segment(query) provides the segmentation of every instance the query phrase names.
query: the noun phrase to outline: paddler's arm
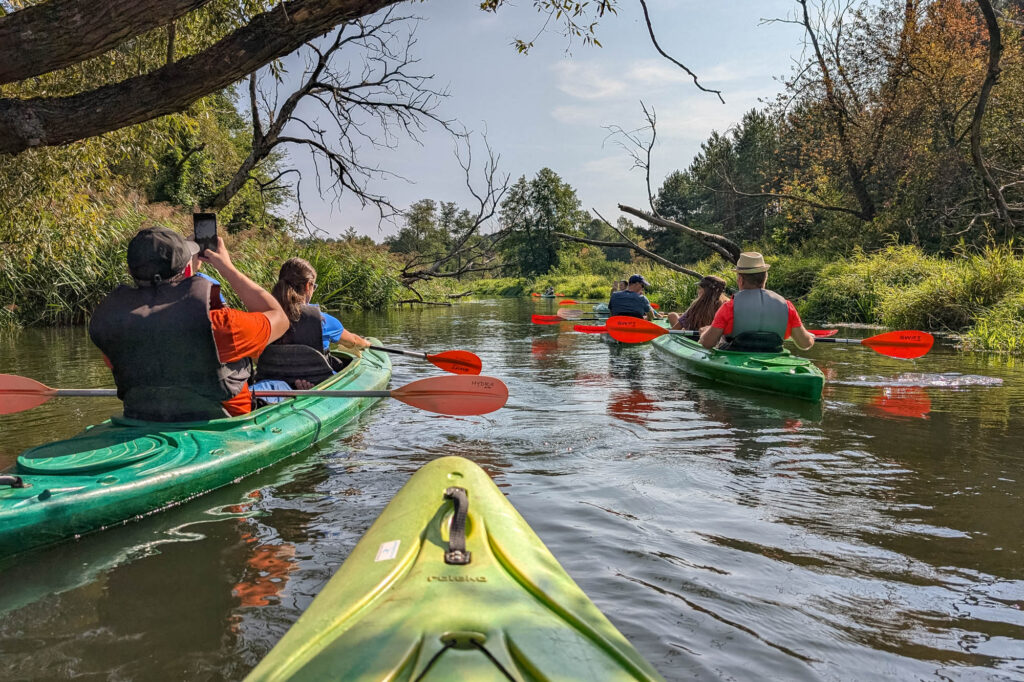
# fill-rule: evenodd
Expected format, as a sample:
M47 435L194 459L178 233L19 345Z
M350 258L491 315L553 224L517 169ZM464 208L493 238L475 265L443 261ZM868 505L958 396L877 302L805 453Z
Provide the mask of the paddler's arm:
M340 336L339 343L349 346L353 346L359 348L365 348L370 346L371 344L368 340L346 329Z
M269 341L273 341L279 338L289 329L290 321L277 300L270 294L238 270L233 264L222 238L218 237L218 247L216 251L207 250L200 256L200 260L213 266L220 275L232 288L248 311L263 313L267 318L271 326Z
M723 330L713 326L706 326L701 331L701 335L698 342L707 349L714 349L720 341L723 335Z
M803 326L791 329L791 336L797 346L803 350L808 350L814 345L815 337Z

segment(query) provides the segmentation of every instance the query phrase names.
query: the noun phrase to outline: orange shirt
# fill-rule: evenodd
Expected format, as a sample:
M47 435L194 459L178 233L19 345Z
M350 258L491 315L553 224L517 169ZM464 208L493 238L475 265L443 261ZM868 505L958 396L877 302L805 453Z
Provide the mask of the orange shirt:
M211 324L220 362L226 363L248 358L256 359L269 343L271 328L268 318L262 313L253 313L227 308L221 308L210 311ZM249 387L245 386L239 393L222 404L231 416L235 416L251 412L252 400Z

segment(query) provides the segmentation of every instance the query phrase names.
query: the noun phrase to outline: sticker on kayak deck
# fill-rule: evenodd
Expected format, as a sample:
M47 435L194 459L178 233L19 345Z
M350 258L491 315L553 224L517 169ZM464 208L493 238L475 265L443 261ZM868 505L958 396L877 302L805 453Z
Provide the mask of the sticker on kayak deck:
M375 562L390 560L396 558L401 540L394 540L380 544L375 557Z

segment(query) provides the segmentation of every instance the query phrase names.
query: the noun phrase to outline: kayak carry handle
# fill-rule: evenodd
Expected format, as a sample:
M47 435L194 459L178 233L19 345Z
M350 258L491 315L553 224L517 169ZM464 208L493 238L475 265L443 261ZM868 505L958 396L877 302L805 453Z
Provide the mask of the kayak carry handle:
M471 552L466 550L466 521L468 517L468 493L464 488L452 486L446 489L443 498L453 500L454 506L454 512L449 531L449 547L444 556L445 564L456 565L468 565L471 560Z
M0 475L0 485L6 485L12 488L23 488L27 487L20 476L12 475Z

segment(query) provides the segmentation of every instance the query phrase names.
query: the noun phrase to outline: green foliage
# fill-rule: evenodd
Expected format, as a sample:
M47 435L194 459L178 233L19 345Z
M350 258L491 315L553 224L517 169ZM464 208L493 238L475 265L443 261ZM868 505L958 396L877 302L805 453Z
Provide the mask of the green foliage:
M1006 297L998 303L982 313L963 337L964 348L968 350L994 351L1015 354L1024 354L1024 292L1018 291Z
M550 169L544 168L530 182L523 176L512 187L501 205L500 222L510 233L499 243L502 257L507 269L524 276L534 276L547 273L558 266L563 254L578 251L578 246L566 242L551 234L555 232L578 234L590 218L581 208L575 190Z

